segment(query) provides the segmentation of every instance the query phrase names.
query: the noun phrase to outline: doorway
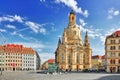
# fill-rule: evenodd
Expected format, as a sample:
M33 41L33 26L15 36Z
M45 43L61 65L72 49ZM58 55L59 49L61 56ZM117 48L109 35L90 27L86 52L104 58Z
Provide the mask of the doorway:
M15 71L15 68L13 68L13 71Z

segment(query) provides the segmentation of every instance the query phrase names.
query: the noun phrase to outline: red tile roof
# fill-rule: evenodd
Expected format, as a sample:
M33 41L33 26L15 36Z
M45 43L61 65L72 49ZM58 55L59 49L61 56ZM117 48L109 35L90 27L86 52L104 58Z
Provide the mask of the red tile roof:
M92 59L102 59L102 56L98 55L94 55L96 56L92 56Z
M6 46L4 48L1 44L0 46L0 50L6 49L5 50L5 52L8 53L13 53L26 54L35 54L35 51L31 48L23 47L22 45L14 44L6 44Z
M114 36L117 37L120 36L120 30L115 31L113 34L107 36L107 38L112 38L115 37L112 35L116 35Z
M50 59L49 58L48 63L55 63L55 59Z
M104 56L103 54L102 59L105 59L105 55Z

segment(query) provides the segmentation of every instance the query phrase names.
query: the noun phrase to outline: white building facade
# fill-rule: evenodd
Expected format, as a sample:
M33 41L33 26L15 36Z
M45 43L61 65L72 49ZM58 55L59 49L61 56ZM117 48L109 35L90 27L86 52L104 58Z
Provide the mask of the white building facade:
M106 71L109 72L120 72L120 30L118 31L117 31L110 35L106 37L105 46L105 55L106 67Z
M38 68L36 67L41 65L37 65L37 66L35 65L40 63L37 63L41 61L36 61L41 59L36 59L41 57L37 57L36 53L37 55L36 51L31 48L23 47L22 45L14 44L8 44L4 46L0 45L0 71L1 69L5 71L6 71L10 70L8 71L24 70L35 70Z

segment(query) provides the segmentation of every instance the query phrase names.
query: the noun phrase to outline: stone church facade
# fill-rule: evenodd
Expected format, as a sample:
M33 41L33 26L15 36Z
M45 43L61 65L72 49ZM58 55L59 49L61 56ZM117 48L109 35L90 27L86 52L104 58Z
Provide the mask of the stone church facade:
M90 46L89 40L88 39L88 35L86 31L86 33L84 41L84 43L82 43L82 36L80 30L80 29L81 28L77 27L76 22L76 16L74 12L72 10L69 15L69 23L67 28L65 28L61 39L59 39L56 51L55 52L55 62L58 63L60 69L64 70L68 69L69 70L78 70L87 69L91 68L91 62L92 50Z

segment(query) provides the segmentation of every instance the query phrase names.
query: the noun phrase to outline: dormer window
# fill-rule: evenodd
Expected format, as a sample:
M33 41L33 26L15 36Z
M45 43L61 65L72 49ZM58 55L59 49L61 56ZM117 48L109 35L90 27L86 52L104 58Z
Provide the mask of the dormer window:
M118 35L120 38L120 33Z
M116 37L116 34L113 34L113 37Z

